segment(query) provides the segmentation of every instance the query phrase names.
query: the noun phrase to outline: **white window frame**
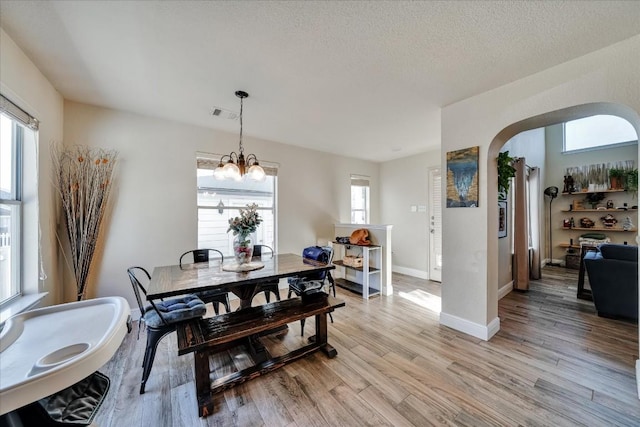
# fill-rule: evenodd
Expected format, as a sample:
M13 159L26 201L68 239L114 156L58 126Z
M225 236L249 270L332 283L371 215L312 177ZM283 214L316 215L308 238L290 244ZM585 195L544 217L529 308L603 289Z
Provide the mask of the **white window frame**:
M351 174L350 181L350 211L351 219L350 217L352 223L360 223L355 221L356 216L357 217L356 213L364 212L365 221L364 224L370 224L370 177L361 175ZM355 208L353 202L353 193L354 187L359 188L365 188L364 203L364 208Z
M638 137L632 124L621 117L615 116L608 114L600 114L569 121L562 124L562 153L575 153L619 147L638 143ZM603 122L603 120L609 120L609 123Z
M23 213L22 190L23 154L24 128L22 124L4 111L0 111L2 118L11 122L11 162L12 168L11 173L12 187L8 195L3 197L4 193L0 193L0 204L10 209L12 219L9 233L0 235L0 256L3 250L9 255L10 267L9 292L0 302L0 307L6 306L22 295L23 272L22 233ZM3 286L7 286L2 277Z
M47 278L40 259L38 232L39 228L38 211L38 193L37 156L39 121L0 93L0 112L17 122L22 131L22 137L20 167L20 191L21 195L20 206L20 217L15 226L19 231L18 241L20 245L18 252L19 258L18 267L15 271L19 276L19 293L12 298L0 304L0 328L7 318L13 315L31 309L37 305L49 292L42 292L41 283Z

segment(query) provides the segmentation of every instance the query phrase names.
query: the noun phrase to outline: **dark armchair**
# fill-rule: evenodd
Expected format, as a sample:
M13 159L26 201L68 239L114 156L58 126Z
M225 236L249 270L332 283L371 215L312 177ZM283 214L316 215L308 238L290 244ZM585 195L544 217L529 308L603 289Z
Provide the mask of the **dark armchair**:
M599 316L614 318L624 318L638 320L638 247L615 244L601 244L595 252L590 252L585 255L584 261L592 292L594 303Z

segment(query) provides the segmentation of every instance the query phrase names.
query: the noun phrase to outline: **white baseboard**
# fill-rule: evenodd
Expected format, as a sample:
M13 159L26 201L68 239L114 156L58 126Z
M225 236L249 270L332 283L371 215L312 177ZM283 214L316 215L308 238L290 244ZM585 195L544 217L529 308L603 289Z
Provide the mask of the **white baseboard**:
M465 319L442 312L440 314L440 324L454 329L483 340L487 341L500 330L500 319L497 317L492 320L488 325L483 325L475 323Z
M512 281L508 283L500 288L499 287L498 296L499 300L501 299L513 290L513 286L514 282Z
M138 308L131 308L130 313L132 321L137 321L139 320L141 316L140 309Z
M394 265L391 271L401 274L407 275L418 278L428 280L429 278L428 273L425 271Z
M639 399L640 399L640 359L638 360L636 360L636 379L638 395Z

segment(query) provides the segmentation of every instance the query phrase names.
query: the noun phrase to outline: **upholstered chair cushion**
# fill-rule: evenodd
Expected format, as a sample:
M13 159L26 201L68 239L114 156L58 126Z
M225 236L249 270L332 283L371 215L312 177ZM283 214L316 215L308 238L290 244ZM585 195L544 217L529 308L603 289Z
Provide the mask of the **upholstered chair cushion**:
M155 303L158 310L161 314L163 319L170 324L194 318L202 317L206 312L206 307L201 299L194 295L186 295ZM144 319L148 327L162 327L164 324L158 313L152 306L148 306L145 310Z
M288 281L291 290L293 290L297 295L314 290L320 290L323 286L323 282L315 280L311 281L304 279L295 277L297 278L289 278Z

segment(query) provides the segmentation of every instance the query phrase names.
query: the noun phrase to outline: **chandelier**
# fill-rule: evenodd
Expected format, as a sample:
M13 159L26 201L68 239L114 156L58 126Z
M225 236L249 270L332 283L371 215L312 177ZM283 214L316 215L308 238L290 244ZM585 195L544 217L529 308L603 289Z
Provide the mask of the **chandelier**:
M243 129L243 99L249 96L247 92L241 91L236 91L235 95L240 98L241 105L240 112L240 124L239 153L232 152L228 155L223 155L220 160L218 165L213 174L216 179L232 179L236 181L241 181L243 176L246 175L250 178L256 181L263 181L267 178L263 169L259 164L257 157L253 154L249 154L245 157L242 139Z

